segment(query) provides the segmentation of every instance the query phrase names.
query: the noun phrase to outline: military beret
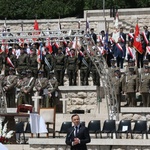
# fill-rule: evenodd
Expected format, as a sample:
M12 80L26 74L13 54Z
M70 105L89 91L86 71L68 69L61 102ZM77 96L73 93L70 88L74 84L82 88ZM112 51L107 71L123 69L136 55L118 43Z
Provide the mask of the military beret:
M129 71L132 72L134 71L134 68L129 68Z

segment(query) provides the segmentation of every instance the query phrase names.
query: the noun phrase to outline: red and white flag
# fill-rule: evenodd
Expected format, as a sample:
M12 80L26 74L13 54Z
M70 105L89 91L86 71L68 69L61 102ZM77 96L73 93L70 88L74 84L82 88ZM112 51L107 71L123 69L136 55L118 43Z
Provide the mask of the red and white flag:
M139 28L138 23L135 28L135 34L134 39L133 46L141 55L143 52L143 50L140 37Z
M50 55L53 51L51 43L50 38L47 38L46 41L46 46L49 50Z

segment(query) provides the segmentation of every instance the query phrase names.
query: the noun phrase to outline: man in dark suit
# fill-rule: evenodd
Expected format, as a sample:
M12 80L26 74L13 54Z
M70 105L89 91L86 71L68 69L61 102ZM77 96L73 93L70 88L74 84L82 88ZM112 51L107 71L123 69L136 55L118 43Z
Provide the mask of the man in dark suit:
M90 32L91 30L91 35L90 33L91 37L91 39L92 37L95 43L93 44L97 44L97 36L94 32L94 28L91 28Z
M87 143L89 143L91 140L88 129L84 126L80 124L80 119L79 115L75 114L71 116L71 118L74 125L74 126L71 127L68 131L66 138L66 144L71 146L71 150L87 150L86 142Z

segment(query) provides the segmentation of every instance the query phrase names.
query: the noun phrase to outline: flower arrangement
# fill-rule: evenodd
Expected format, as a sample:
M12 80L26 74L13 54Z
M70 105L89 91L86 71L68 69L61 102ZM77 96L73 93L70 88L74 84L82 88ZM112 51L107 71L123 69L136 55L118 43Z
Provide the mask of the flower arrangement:
M11 130L9 131L8 132L7 125L8 122L3 125L2 124L3 121L0 119L0 142L5 144L9 142L9 140L13 135L14 131Z

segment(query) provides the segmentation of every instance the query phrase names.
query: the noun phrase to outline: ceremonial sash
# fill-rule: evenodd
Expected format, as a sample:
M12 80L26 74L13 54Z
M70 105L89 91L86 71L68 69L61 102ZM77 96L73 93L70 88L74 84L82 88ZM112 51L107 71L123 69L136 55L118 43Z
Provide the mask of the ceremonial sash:
M117 46L119 50L123 52L123 50L120 44L118 43L115 45Z
M131 47L128 47L128 51L130 55L132 58L133 60L133 55L131 51L132 51Z
M124 37L123 39L122 34L120 37L122 42L125 42Z
M142 32L144 39L147 45L149 42L145 33L146 32Z
M128 36L133 39L134 39L134 37L132 33L129 33Z
M147 49L147 53L150 54L150 46L147 46L146 49Z
M45 63L48 67L51 71L52 66L51 65L48 61L46 57L45 56L44 62L45 60Z
M7 57L6 60L9 65L14 68L15 68L14 65L9 57Z

